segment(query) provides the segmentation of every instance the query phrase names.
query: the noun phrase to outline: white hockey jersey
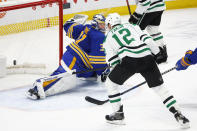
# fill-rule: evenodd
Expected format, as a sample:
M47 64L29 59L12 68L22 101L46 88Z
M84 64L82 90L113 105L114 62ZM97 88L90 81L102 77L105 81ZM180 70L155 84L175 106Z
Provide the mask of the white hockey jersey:
M105 40L104 45L105 50L106 54L106 58L111 65L113 65L123 58L123 57L127 56L135 58L145 57L143 56L151 55L151 51L154 55L155 54L159 53L159 49L154 42L150 36L142 31L139 27L138 25L128 24L130 23L126 23L124 24L119 25L115 26L112 30L111 29L108 33Z
M137 7L135 11L136 13L140 14L154 12L158 11L162 11L166 9L166 6L164 0L135 0L136 2Z

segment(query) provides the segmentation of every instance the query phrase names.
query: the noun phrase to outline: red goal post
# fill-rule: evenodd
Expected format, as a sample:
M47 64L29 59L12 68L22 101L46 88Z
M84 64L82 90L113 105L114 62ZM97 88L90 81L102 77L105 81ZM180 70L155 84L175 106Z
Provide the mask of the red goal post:
M51 18L50 22L48 17L47 19L46 17L47 22L42 22L46 24L44 25L39 25L39 27L36 23L33 27L32 23L31 25L32 21L29 24L27 21L27 26L29 27L25 27L24 24L8 24L10 25L2 26L0 24L0 36L14 33L23 32L30 30L34 30L38 28L45 28L49 26L57 26L58 24L59 32L59 63L61 59L63 54L63 1L61 0L44 0L36 1L34 0L33 2L27 1L22 3L12 4L1 6L0 7L0 13L3 13L5 16L5 13L11 11L15 11L19 9L21 9L32 8L33 10L37 7L40 7L44 8L44 6L48 5L55 4L57 5L59 9L58 10L59 12L57 17L53 18ZM13 25L16 26L14 25L20 26L18 27L17 27L11 29L7 29L12 26L13 28ZM52 20L55 19L59 19L55 21ZM43 21L43 19L38 20L41 21ZM29 26L30 24L31 26L31 27ZM18 28L20 27L20 29Z

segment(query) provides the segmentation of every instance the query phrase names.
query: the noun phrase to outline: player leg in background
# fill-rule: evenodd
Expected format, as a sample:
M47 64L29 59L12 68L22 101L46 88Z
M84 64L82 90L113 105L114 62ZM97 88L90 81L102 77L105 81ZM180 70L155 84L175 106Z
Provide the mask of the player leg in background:
M27 97L33 99L43 99L47 96L54 95L76 87L76 81L75 83L76 77L76 75L73 75L70 73L69 72L74 69L77 71L83 71L88 69L86 68L82 68L86 65L83 65L83 63L79 63L79 61L72 55L67 51L66 51L63 56L61 61L61 65L49 76L52 76L67 72L67 73L64 77L48 81L43 82L42 79L42 78L37 80L33 86L33 88L29 90L28 89ZM94 72L89 72L91 73L86 73L80 74L79 78L80 77L87 77L92 76ZM71 80L72 82L72 83L70 82ZM82 66L79 66L80 65Z
M146 65L146 67L140 71L141 75L145 78L147 82L149 87L154 90L155 93L160 97L163 102L163 103L171 113L173 113L174 116L177 122L184 128L189 128L189 120L184 116L182 114L175 98L174 97L165 86L164 86L162 77L160 72L153 58L150 56L146 61L147 61L145 65Z
M140 19L139 25L142 30L146 29L146 30L150 35L158 46L160 50L161 57L157 57L159 58L161 58L157 60L157 64L158 63L166 62L168 57L167 52L166 45L164 41L163 35L162 34L159 30L160 22L161 24L161 19L163 12L164 11L159 11L157 12L153 12L144 14L143 18L142 19L141 21Z

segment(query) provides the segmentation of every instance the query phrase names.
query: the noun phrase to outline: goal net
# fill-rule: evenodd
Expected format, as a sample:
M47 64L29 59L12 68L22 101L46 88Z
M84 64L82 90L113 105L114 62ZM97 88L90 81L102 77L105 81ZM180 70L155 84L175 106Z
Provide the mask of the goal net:
M43 74L47 74L53 71L59 65L59 61L63 53L63 17L62 0L48 0L32 1L26 0L24 1L14 1L0 2L0 55L4 55L6 58L7 74L18 73L28 73Z

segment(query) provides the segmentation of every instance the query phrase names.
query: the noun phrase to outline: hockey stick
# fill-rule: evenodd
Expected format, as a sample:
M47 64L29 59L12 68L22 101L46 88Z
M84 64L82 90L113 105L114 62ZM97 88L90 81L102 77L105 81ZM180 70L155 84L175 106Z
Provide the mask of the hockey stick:
M93 98L89 96L86 96L85 99L87 101L94 104L101 105L102 105L108 102L109 100L110 99L104 100L104 101ZM133 87L128 89L121 93L119 94L122 95L140 86L145 84L147 82L145 81ZM172 68L167 70L162 73L162 75L163 75L177 68L175 67Z
M104 67L94 69L86 70L85 70L77 72L72 72L72 74L70 75L79 74L86 73L95 71L108 69L112 67L111 66L108 66ZM56 79L61 78L67 75L69 73L67 72L63 73L57 75L51 76L44 78L43 77L43 81L48 81Z
M128 9L130 15L132 15L131 13L130 4L129 6L129 1L127 0L126 1Z
M130 16L132 15L130 7L129 2L130 1L126 0L127 5ZM137 25L140 25L141 22L146 13L146 11L137 23Z

